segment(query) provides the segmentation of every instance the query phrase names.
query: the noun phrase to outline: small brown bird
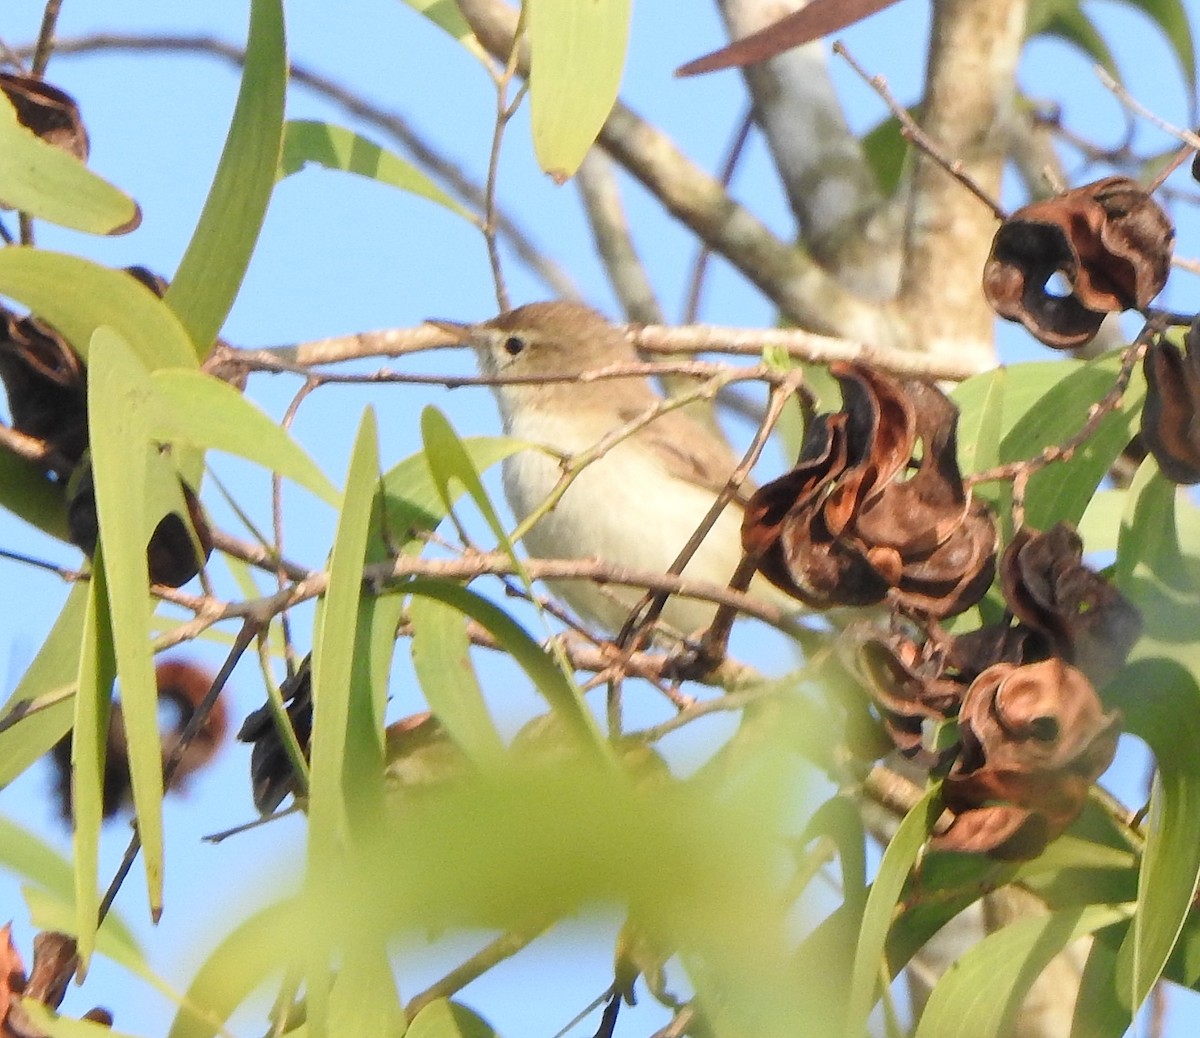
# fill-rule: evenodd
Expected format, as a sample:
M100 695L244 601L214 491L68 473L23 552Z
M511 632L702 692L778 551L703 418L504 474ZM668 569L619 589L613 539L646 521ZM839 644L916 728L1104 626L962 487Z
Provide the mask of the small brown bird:
M609 433L644 414L662 400L644 375L582 382L580 374L611 366L638 363L638 355L623 333L590 308L570 301L527 304L475 326L433 321L475 348L483 373L500 376L545 376L547 380L493 386L507 434L551 449L521 451L503 462L503 481L507 499L519 522L539 508L558 483L562 472L557 455L571 456L592 448ZM701 423L679 409L660 414L582 469L556 506L526 533L524 544L533 557L600 560L642 570L664 573L704 518L738 463L726 443ZM721 514L683 572L683 577L727 585L742 556L740 530L743 500L733 500ZM621 627L640 594L635 588L603 587L588 581L558 581L553 589L581 616L613 632ZM716 609L711 603L674 595L668 602L661 619L680 633L692 633L708 625Z

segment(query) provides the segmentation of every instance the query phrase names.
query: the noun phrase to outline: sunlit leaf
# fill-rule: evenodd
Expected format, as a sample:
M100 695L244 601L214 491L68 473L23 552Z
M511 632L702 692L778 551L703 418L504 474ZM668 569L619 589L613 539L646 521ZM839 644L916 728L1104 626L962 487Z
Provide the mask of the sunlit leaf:
M85 971L95 944L100 900L98 890L99 837L103 814L103 800L112 690L116 669L112 629L102 552L98 550L89 584L89 593L80 649L74 724L72 734L70 787L72 810L72 843L75 862L74 898L76 913L74 932L78 935L78 952Z
M958 430L959 464L964 475L974 474L995 466L999 460L999 448L1008 380L1008 369L1000 367L976 376L956 388L952 396L960 411Z
M1012 1022L1030 987L1050 960L1075 939L1127 918L1130 911L1127 907L1102 905L1068 909L1015 921L993 933L958 957L935 986L916 1029L916 1038L999 1038L1012 1033Z
M524 8L531 46L530 83L533 143L540 167L559 183L573 176L615 103L624 67L632 0L593 0L587 3L563 3L558 0L526 0Z
M898 899L910 870L942 810L939 788L930 789L906 815L889 842L868 895L856 946L855 959L848 992L845 1032L846 1038L856 1038L863 1033L866 1021L876 997L886 939Z
M433 598L418 596L411 600L409 615L413 628L411 651L414 669L429 707L456 743L472 761L483 766L496 761L502 752L503 746L485 702L470 656L465 617L455 609Z
M1030 477L1027 489L1026 521L1035 528L1046 529L1058 521L1077 523L1102 480L1135 431L1146 386L1139 370L1132 378L1119 407L1103 418L1095 432L1066 460L1046 465ZM1060 445L1085 427L1091 406L1102 399L1113 384L1119 364L1118 358L1111 355L1093 360L1056 383L1029 406L1001 442L999 461L1003 463L1035 458L1045 447Z
M195 367L197 363L187 333L172 311L144 285L125 272L103 267L79 257L29 247L0 248L0 293L20 302L59 331L86 361L95 329L106 325L118 332L146 367L152 370L162 367Z
M478 49L478 44L467 22L454 0L403 0L411 7L419 12L454 38L467 45L475 44L473 49Z
M109 328L100 328L93 337L88 386L89 431L101 549L105 561L112 629L121 694L131 780L152 916L162 909L162 775L157 692L150 641L149 576L145 549L159 516L147 514L147 503L155 499L154 486L168 480L178 494L178 481L164 457L150 444L144 418L158 405L150 375L126 343Z
M422 1008L413 1020L406 1033L406 1038L499 1038L497 1032L481 1017L466 1006L443 999L437 999Z
M240 88L228 136L201 217L165 297L189 333L196 358L203 358L209 351L234 302L262 226L276 175L282 138L285 93L288 73L282 0L251 0L250 25Z
M525 671L539 691L563 720L579 748L596 754L603 759L608 759L608 747L576 686L566 677L553 657L533 640L523 628L495 605L466 588L445 581L416 580L404 583L403 590L409 594L427 596L452 607L482 624Z
M0 717L8 716L19 705L54 699L54 704L23 717L11 727L0 733L0 788L4 787L46 753L69 730L73 717L73 699L78 673L80 647L89 593L89 583L81 582L74 585L58 617L34 659L0 712Z
M7 95L0 94L0 199L8 206L68 228L96 234L124 234L136 228L142 219L139 207L129 196L94 173L76 156L45 141L18 121L15 108Z
M282 179L301 170L311 162L328 169L354 173L432 201L473 222L471 214L417 167L352 130L330 123L306 120L293 120L285 123L278 177Z
M1125 714L1125 728L1147 742L1156 759L1157 772L1138 888L1138 911L1118 956L1118 991L1134 1013L1161 974L1192 905L1200 872L1200 845L1193 836L1200 826L1200 762L1190 734L1200 709L1200 642L1196 641L1194 617L1200 612L1200 528L1195 508L1177 497L1176 488L1162 477L1151 460L1142 465L1130 491L1130 507L1122 529L1117 562L1117 583L1142 614L1144 633L1131 654L1131 661L1105 693Z
M154 388L167 406L157 407L147 415L147 433L157 441L188 443L200 448L225 451L254 462L303 486L328 503L337 504L341 496L311 458L279 425L229 384L208 374L196 371L170 370L157 372L153 376Z

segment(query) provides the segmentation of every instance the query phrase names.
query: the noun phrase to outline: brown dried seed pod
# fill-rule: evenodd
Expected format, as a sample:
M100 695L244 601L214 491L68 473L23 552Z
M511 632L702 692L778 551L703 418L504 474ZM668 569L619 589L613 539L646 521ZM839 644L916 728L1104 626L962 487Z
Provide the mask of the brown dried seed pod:
M957 465L955 436L957 409L936 387L916 380L898 380L860 364L839 363L829 368L842 385L844 409L813 422L795 469L757 491L747 508L742 531L744 549L757 558L760 571L779 587L816 608L869 605L887 600L909 611L935 617L950 616L972 605L986 590L993 576L997 532L988 509L966 491ZM918 442L921 446L919 464L912 461Z
M1059 349L1080 347L1095 335L1107 313L1147 306L1166 283L1175 231L1164 210L1134 181L1125 177L1108 177L1048 200L1035 202L1018 210L998 228L983 274L983 291L996 314L1021 323L1044 344ZM1046 287L1055 274L1062 274L1072 290L1066 295L1056 295Z
M13 73L0 73L0 89L13 105L19 122L48 143L68 152L86 162L89 152L89 142L77 104L69 94L35 77Z
M1017 860L1035 857L1079 816L1091 784L1107 769L1115 754L1120 723L1119 712L1105 712L1090 682L1080 671L1056 658L1021 666L1000 663L981 674L966 692L958 718L962 750L942 785L946 806L956 817L948 830L933 841L941 849L988 853L997 858Z
M1197 320L1187 334L1183 353L1166 339L1160 338L1148 348L1144 361L1147 393L1141 419L1141 437L1165 477L1175 483L1185 485L1200 483L1200 392L1200 331Z

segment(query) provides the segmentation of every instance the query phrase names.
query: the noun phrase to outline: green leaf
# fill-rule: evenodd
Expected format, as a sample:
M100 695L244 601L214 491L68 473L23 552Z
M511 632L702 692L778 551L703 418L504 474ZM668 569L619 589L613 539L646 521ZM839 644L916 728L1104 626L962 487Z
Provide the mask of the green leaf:
M473 216L417 167L352 130L331 123L308 120L292 120L285 124L278 174L279 181L301 170L309 163L315 163L327 169L353 173L429 200L474 223Z
M910 870L942 810L939 787L932 787L906 815L888 844L868 896L859 932L847 1001L845 1038L859 1038L864 1032L868 1016L875 1002L885 944L897 902Z
M556 713L560 716L579 747L605 760L609 759L609 749L578 689L564 674L553 657L534 641L524 629L494 604L458 584L418 579L404 582L401 588L405 593L433 598L476 620L485 627L528 675Z
M99 920L98 871L100 826L103 820L103 801L112 691L116 668L107 584L101 551L97 551L89 584L89 595L80 652L71 755L72 840L75 862L75 927L82 970L86 971L94 947Z
M864 135L860 142L864 156L875 177L880 192L889 199L894 196L902 178L908 155L908 143L902 133L899 120L894 116L889 116ZM918 109L912 109L909 114L915 114Z
M470 643L466 633L465 618L459 611L433 598L417 597L412 599L409 614L412 624L411 654L415 672L430 709L470 760L481 766L493 765L503 753L503 745L486 705L470 656Z
M1102 420L1094 434L1074 452L1070 460L1053 462L1033 474L1028 482L1026 502L1026 521L1035 528L1046 529L1059 520L1077 524L1102 480L1135 431L1145 390L1145 382L1138 370L1131 379L1120 406ZM1085 365L1062 379L1034 401L1002 441L999 460L1003 463L1033 458L1046 447L1062 445L1085 426L1091 406L1102 399L1114 383L1120 364L1118 356L1108 354Z
M406 1033L406 1038L498 1038L497 1032L481 1017L466 1006L443 999L437 999L424 1006L413 1020Z
M32 999L24 999L21 1004L37 1029L35 1033L44 1034L50 1038L133 1038L126 1033L112 1028L106 1024L59 1015L51 1011L45 1004Z
M0 717L7 717L22 704L53 704L21 718L15 725L0 733L0 788L5 787L48 751L70 728L73 716L73 700L78 675L80 648L87 606L90 595L88 582L78 582L72 588L63 608L39 651L0 713Z
M347 488L330 561L328 586L324 595L313 650L313 694L314 710L309 789L309 859L312 868L328 868L353 810L365 807L352 801L372 795L371 789L350 788L346 780L348 761L354 753L358 770L373 771L379 782L374 794L381 799L383 767L382 726L364 732L362 728L375 712L372 704L356 713L351 705L354 697L370 691L353 680L364 563L371 526L372 507L379 478L377 427L372 408L363 413L347 477ZM357 729L350 722L354 713L360 723Z
M27 247L11 247L0 250L0 293L21 303L56 328L87 361L92 337L98 326L110 326L123 337L144 365L152 370L162 367L196 367L196 360L186 331L168 306L128 273L103 267L79 257Z
M7 95L0 95L0 198L8 206L68 228L95 234L123 234L135 229L141 222L141 210L130 197L91 171L74 155L45 141L18 121L15 108Z
M382 482L385 495L384 510L385 525L394 551L406 551L423 547L425 543L416 534L434 529L446 515L450 504L457 498L459 492L435 482L426 454L423 450L403 460L385 474ZM505 437L479 437L457 440L469 461L470 470L476 474L529 446L524 442ZM446 490L453 492L449 498L443 495Z
M0 504L19 518L51 536L64 541L69 539L64 490L62 486L51 481L39 466L6 450L0 449Z
M1200 761L1190 736L1200 709L1200 646L1195 637L1195 618L1200 609L1200 525L1195 508L1185 501L1149 460L1142 465L1130 490L1130 508L1121 532L1116 572L1118 586L1141 612L1144 631L1130 656L1130 663L1105 693L1124 713L1126 730L1144 740L1154 754L1158 768L1139 882L1137 915L1121 949L1118 965L1119 991L1134 1013L1163 970L1191 907L1200 873L1200 845L1194 837L1200 826Z
M934 988L917 1027L916 1038L995 1038L1012 1033L1012 1020L1034 981L1051 959L1075 939L1128 918L1129 908L1103 905L1068 909L1010 923L967 950L953 963Z
M170 987L150 970L134 934L115 911L110 910L96 934L96 951L100 954L147 980L170 997L175 996ZM68 877L67 889L51 891L40 887L24 886L22 892L29 909L30 924L39 930L54 930L75 935L77 918L70 878Z
M283 901L259 910L240 921L236 928L222 939L200 967L190 984L169 1031L168 1038L213 1038L238 1006L273 973L292 964L303 947L303 929L295 901Z
M338 505L341 496L311 458L279 425L228 383L200 371L170 370L157 372L153 375L153 386L165 406L157 406L147 414L148 433L155 441L185 443L204 449L222 450L254 462L301 485L328 503Z
M616 101L625 59L632 0L594 0L588 3L563 3L559 0L526 0L524 8L531 46L530 86L534 148L540 167L559 183L573 176L585 154L592 145Z
M228 136L200 220L165 297L187 330L197 358L206 357L234 302L262 226L275 179L281 145L288 70L282 0L251 0L250 24L240 88Z
M93 338L88 387L89 433L101 546L108 579L108 593L135 809L145 865L151 915L161 912L162 882L162 775L157 693L150 639L151 610L148 594L147 543L160 516L147 511L148 502L158 500L164 480L179 492L174 471L150 441L144 422L157 403L150 375L126 343L110 329L100 327Z
M454 38L467 45L474 44L473 50L478 50L479 46L466 20L454 0L404 0L408 5L419 12Z
M1082 975L1072 1023L1071 1038L1122 1038L1132 1021L1132 1015L1120 996L1116 983L1117 950L1129 927L1129 920L1096 931Z
M958 451L960 467L964 475L978 473L993 467L999 462L999 449L1009 369L1000 367L976 376L959 386L952 395L960 409L958 428Z

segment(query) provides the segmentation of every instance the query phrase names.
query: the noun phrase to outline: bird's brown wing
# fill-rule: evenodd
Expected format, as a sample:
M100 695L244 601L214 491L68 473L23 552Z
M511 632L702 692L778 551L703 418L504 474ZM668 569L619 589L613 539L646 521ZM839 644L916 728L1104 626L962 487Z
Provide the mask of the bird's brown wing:
M678 411L669 411L656 418L638 434L654 444L660 457L664 459L668 475L701 486L716 493L722 491L737 464L737 459L727 444L685 413ZM739 489L736 499L744 504L755 489L751 480L745 480ZM621 415L623 421L630 421L638 416L640 412Z

